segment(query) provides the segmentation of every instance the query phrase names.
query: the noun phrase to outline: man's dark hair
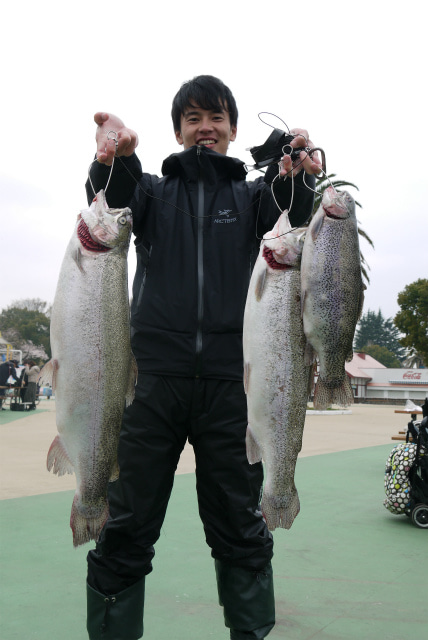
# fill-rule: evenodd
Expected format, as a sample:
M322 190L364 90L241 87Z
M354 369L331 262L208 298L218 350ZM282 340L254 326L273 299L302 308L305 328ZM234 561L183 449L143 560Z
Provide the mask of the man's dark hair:
M215 111L225 109L229 114L230 122L231 126L237 126L238 112L235 100L229 88L219 79L213 76L207 75L200 75L184 83L174 98L172 105L171 115L175 132L181 130L181 117L188 107L199 107L206 110Z

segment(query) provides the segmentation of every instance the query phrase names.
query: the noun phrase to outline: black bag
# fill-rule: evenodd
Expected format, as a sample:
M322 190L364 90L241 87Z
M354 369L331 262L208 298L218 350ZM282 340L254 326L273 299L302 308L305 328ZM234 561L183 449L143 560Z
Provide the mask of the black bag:
M10 410L13 411L25 411L26 409L26 404L22 403L15 402L11 402L10 406Z
M22 402L20 397L15 397L11 399L10 406L10 410L13 411L24 411L28 410L31 403L26 403Z

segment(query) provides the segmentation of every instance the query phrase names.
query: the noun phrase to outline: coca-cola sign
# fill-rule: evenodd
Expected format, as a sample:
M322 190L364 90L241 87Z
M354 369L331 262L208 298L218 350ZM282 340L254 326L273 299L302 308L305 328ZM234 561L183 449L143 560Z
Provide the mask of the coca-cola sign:
M420 380L421 378L421 372L411 371L406 371L403 375L403 379L406 380Z

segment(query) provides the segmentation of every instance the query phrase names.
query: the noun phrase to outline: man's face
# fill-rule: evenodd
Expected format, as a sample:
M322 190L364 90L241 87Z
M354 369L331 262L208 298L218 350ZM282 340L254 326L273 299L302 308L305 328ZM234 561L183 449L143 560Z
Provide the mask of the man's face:
M236 140L237 127L231 127L229 113L223 109L216 111L206 110L196 106L189 106L181 117L181 131L176 131L176 138L178 143L186 149L194 145L203 145L221 154L226 155L230 141Z

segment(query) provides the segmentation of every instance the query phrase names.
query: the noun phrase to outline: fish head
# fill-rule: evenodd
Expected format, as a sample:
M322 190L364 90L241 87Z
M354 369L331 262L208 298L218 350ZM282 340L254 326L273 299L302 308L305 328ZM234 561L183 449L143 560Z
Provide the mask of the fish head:
M341 192L336 190L331 186L324 191L322 201L322 205L325 215L330 218L340 220L355 216L355 202L351 195L346 191Z
M300 227L293 229L290 223L287 210L285 210L279 218L273 229L265 234L263 238L264 242L264 247L271 251L273 258L277 263L289 266L297 266L300 262L306 231L306 227Z
M132 213L129 208L117 209L110 209L106 201L105 192L102 190L97 193L89 208L81 211L78 221L77 234L83 250L92 253L99 253L107 251L116 247L128 248L132 229Z

